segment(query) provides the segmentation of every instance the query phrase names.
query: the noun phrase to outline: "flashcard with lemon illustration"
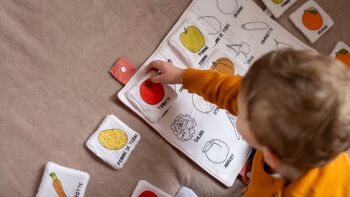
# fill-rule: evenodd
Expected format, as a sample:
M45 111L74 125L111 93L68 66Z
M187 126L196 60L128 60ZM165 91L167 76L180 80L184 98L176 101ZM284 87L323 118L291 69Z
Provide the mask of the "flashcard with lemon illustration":
M334 25L334 23L330 16L313 0L310 0L305 3L293 13L289 17L292 22L305 36L311 43L314 43Z
M140 139L140 135L129 127L119 119L113 115L108 115L102 122L96 131L90 137L86 143L87 148L91 150L94 154L113 167L113 168L118 169L122 168L128 159L129 156L135 147L138 143Z
M335 58L343 63L350 69L350 47L346 44L343 42L339 41L336 45L331 54L331 56Z
M174 47L175 50L181 55L183 59L189 66L193 67L197 67L200 60L203 57L209 52L211 47L213 46L214 42L210 37L210 36L202 25L198 20L194 20L189 18L182 23L172 35L169 40L169 44Z

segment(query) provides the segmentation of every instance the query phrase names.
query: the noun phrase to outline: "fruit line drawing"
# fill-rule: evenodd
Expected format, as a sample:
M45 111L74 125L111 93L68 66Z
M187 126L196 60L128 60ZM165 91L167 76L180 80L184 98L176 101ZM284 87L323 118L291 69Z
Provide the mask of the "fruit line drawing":
M221 140L217 139L212 139L209 141L207 141L203 148L203 152L206 155L207 159L213 163L219 164L224 162L228 157L229 153L229 148L227 144Z
M287 43L280 41L279 41L276 39L274 39L275 44L277 49L286 48L295 48L293 46Z
M155 105L159 103L164 99L165 95L165 91L163 85L159 83L154 83L149 79L148 79L141 83L140 88L140 95L143 101L148 104L151 105Z
M348 50L343 48L336 52L335 56L336 58L337 59L341 61L345 64L350 68L350 54Z
M222 29L222 25L219 19L214 16L202 16L198 18L197 17L197 21L201 22L200 23L205 29L209 35L215 35L219 33L220 33L221 29Z
M63 189L61 182L57 177L55 172L51 172L49 175L51 176L53 183L52 182L55 192L56 190L56 192L58 196L59 197L66 197L66 195Z
M242 60L244 64L247 63L248 59L248 56L251 50L251 49L250 45L246 42L242 42L239 44L227 44L226 46L235 52L236 56L236 58Z
M241 28L244 30L252 31L255 30L266 30L271 26L265 22L257 21L253 21L255 22L248 22L244 24L241 25Z
M227 111L225 112L234 130L235 136L238 141L240 141L242 137L241 136L238 131L236 125L236 121L234 117L228 112Z
M216 3L218 8L221 13L228 15L232 14L236 11L238 7L238 3L237 0L216 0Z
M98 139L101 145L105 148L111 150L118 150L122 148L126 145L128 141L128 137L125 131L121 130L122 129L112 128L114 129L109 129L101 131L98 135Z
M194 53L198 53L205 45L205 39L202 33L197 27L193 26L188 26L190 27L184 28L184 33L183 31L180 35L180 40L183 46L191 52Z
M194 128L197 126L195 119L186 114L185 115L179 114L175 119L173 123L172 123L170 127L173 131L173 133L178 139L182 141L182 142L187 141L192 139L195 132Z
M323 26L323 19L320 13L319 14L319 10L314 7L309 7L311 8L306 9L303 14L302 17L302 22L304 26L308 29L313 31L318 30Z
M192 102L196 110L202 113L208 114L215 109L215 105L211 103L204 100L204 98L196 94L193 94L192 97Z

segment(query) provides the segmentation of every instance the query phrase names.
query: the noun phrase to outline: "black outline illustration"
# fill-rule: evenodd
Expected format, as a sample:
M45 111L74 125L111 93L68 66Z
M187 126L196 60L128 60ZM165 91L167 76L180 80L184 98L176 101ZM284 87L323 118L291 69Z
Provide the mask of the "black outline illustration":
M250 31L259 30L266 30L271 26L268 23L259 21L255 21L253 22L248 22L241 25L241 28L244 30Z
M198 18L197 19L197 20L205 29L209 35L215 35L219 33L220 33L221 29L222 29L222 25L220 21L217 17L213 16L202 16Z
M227 44L226 46L232 50L236 53L236 59L240 54L244 55L245 59L246 60L242 63L246 64L248 60L248 55L251 51L251 49L250 45L246 42L242 42L239 44Z
M192 139L195 132L194 128L198 125L197 124L194 118L190 117L190 115L186 114L185 115L179 114L175 119L173 123L172 123L170 127L173 131L173 133L178 139L182 141L182 142L187 141Z
M276 39L274 39L276 48L278 49L285 48L295 48L293 46L287 43L279 41ZM285 46L283 47L279 47L280 45Z
M221 13L228 15L233 14L238 8L239 7L238 4L237 0L216 0L217 7ZM226 5L225 6L226 2L224 3L221 1L232 1L232 3L234 3L233 7L235 8L231 9L230 8L228 5ZM229 9L231 10L228 10Z
M215 105L209 102L205 101L202 97L195 94L193 94L192 97L192 103L196 110L202 113L208 114L215 109Z
M212 139L209 141L207 141L203 148L203 152L206 155L207 159L213 163L219 164L224 162L227 160L230 150L227 144L221 140L217 139ZM211 151L210 153L210 149L212 149L214 145L220 147L220 152L215 152ZM219 155L222 154L222 158L217 158L218 154Z
M227 111L225 112L234 130L235 134L237 140L240 141L242 138L237 129L236 125L236 121L232 115L228 112Z

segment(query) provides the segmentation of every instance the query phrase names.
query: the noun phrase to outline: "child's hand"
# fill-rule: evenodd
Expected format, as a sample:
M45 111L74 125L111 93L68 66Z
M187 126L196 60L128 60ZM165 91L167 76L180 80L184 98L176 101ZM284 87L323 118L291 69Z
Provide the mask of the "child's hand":
M158 71L159 75L157 75L151 78L151 81L154 83L176 84L178 84L182 83L183 77L185 70L177 67L172 64L165 61L155 60L157 61L153 61L148 65L147 69L147 73L153 70L154 70Z

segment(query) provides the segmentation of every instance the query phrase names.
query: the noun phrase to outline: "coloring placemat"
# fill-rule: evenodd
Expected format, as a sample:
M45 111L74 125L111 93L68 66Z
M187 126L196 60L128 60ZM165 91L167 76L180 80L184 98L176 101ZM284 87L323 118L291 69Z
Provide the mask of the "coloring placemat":
M211 69L237 75L244 75L252 63L259 57L272 50L287 47L297 49L311 49L266 15L253 1L239 0L194 0L153 54L138 71L118 94L120 100L148 123L170 143L181 151L211 175L227 186L232 186L236 178L248 157L250 148L237 132L235 124L235 118L226 111L218 108L214 105L205 101L197 95L188 93L181 85L171 85L178 95L167 112L157 122L150 122L131 104L126 96L130 90L140 85L146 74L145 67L153 60L163 60L171 62L175 65L183 68L192 67L200 69Z

